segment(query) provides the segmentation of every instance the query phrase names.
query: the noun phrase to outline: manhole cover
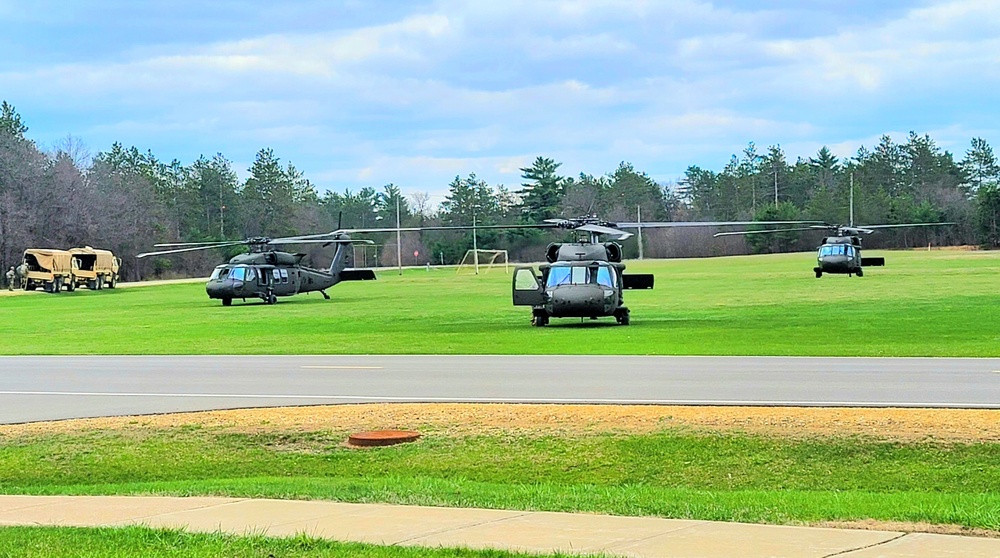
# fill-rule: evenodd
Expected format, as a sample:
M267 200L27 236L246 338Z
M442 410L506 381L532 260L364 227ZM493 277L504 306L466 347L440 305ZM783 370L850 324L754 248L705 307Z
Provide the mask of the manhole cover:
M380 430L374 431L356 433L349 436L348 443L355 446L385 446L415 441L421 435L417 432L411 431L389 430Z

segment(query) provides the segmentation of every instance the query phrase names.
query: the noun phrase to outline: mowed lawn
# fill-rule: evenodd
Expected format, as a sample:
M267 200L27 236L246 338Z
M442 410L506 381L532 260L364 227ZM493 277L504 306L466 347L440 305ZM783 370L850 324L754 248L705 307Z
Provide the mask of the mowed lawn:
M568 354L800 355L833 356L1000 356L1000 252L938 250L865 252L886 257L887 267L870 269L864 278L830 275L814 278L812 253L677 260L627 261L627 272L654 273L657 286L651 291L626 291L626 303L632 310L632 326L620 327L611 320L554 319L546 329L529 326L530 309L511 306L510 277L500 268L477 275L455 273L454 269L379 270L379 281L340 284L329 290L331 301L315 293L284 298L272 307L253 299L227 308L207 298L201 282L110 290L0 297L6 332L0 339L0 354Z

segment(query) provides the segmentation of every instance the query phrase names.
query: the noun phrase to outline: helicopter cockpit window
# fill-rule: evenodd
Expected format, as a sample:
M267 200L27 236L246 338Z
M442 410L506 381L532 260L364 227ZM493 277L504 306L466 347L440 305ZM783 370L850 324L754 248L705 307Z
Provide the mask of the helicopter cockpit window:
M252 267L237 266L232 268L229 274L230 279L242 281L252 281L257 277Z
M560 267L552 266L549 271L546 286L550 288L557 286L571 283L571 267Z
M596 268L596 282L600 285L611 288L614 288L615 284L614 279L615 275L608 266L600 266Z
M225 266L217 266L213 271L212 275L210 276L210 280L213 281L219 280L228 276L229 269Z
M848 246L842 245L826 245L821 247L820 252L820 256L830 256L847 255L851 254L847 251Z

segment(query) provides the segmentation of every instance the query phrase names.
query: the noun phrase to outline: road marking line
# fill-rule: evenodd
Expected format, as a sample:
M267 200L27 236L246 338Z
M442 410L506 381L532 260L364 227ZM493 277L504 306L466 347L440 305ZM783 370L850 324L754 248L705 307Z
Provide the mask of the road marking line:
M353 366L331 365L303 365L299 368L306 369L342 369L347 370L351 369L368 370L382 369L385 367L379 366Z

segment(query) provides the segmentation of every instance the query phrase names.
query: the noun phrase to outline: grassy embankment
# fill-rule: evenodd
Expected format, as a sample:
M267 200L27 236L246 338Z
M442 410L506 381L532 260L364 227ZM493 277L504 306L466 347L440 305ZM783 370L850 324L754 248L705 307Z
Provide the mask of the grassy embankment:
M553 320L552 326L539 330L528 326L529 310L510 305L510 277L496 270L479 276L455 275L453 271L413 269L398 277L394 269L381 272L378 282L346 283L331 288L329 302L315 293L282 299L276 307L252 301L225 308L206 297L201 283L0 298L6 323L13 324L0 339L0 354L295 354L434 353L457 354L644 354L895 356L1000 356L1000 322L997 318L1000 253L945 251L886 252L888 266L871 269L865 277L812 276L812 254L629 262L628 271L655 273L656 289L625 293L633 314L633 326L616 327L611 320Z
M576 511L780 524L868 519L946 524L1000 531L1000 444L882 441L860 437L784 439L739 433L702 432L668 427L652 434L538 435L523 432L455 437L446 430L423 429L425 437L417 443L371 451L346 448L342 443L349 432L242 431L217 427L145 428L138 421L133 429L10 436L0 441L0 492L22 494L158 494L288 498L533 510Z

